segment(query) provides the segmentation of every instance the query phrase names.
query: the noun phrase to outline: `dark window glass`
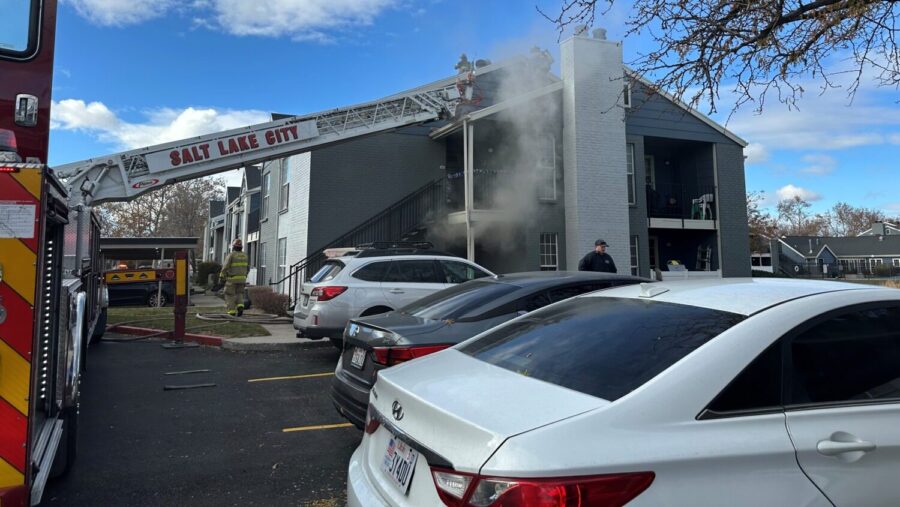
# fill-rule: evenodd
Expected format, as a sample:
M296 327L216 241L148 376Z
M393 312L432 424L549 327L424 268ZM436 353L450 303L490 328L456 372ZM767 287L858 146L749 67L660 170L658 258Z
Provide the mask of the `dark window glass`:
M344 268L344 264L339 261L326 261L324 265L310 278L310 282L315 283L331 280Z
M391 262L376 262L367 265L354 272L352 276L355 278L366 281L377 282L383 281Z
M592 283L590 284L585 284L556 288L549 291L550 299L554 302L561 301L582 294L608 288L613 284L609 283Z
M542 308L552 303L549 294L545 291L532 295L524 299L522 303L522 310L529 312Z
M730 412L756 411L781 406L782 378L782 341L779 340L770 346L739 374L715 399L709 406L708 410L716 414Z
M816 325L793 339L790 348L791 352L790 387L789 400L791 404L821 403L893 398L900 398L900 307L881 307L855 311L838 316Z
M462 262L440 260L439 263L440 264L443 278L442 283L456 284L488 276L488 273Z
M513 323L496 329L461 349L471 356L515 372L608 400L615 400L640 386L703 344L742 320L744 316L699 307L643 300L618 298L586 297L571 299L534 312Z
M443 283L437 272L434 260L403 260L403 261L393 261L385 279L386 282L425 283Z
M449 319L456 319L475 311L481 310L498 299L517 290L518 286L488 281L472 281L445 289L425 297L401 309L400 312L426 319L440 320Z

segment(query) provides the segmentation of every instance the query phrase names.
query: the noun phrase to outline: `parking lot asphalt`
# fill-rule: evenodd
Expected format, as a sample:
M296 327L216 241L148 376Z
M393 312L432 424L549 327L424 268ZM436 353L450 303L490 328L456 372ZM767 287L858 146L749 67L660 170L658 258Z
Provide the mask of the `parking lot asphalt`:
M273 352L237 352L212 348L164 349L159 341L103 342L90 348L86 375L82 387L78 456L73 469L67 475L48 484L41 505L89 506L104 505L156 506L253 505L307 505L319 507L345 505L346 465L362 434L337 415L328 395L331 377L339 353L333 347ZM213 383L214 387L164 391L164 386L178 386ZM210 372L174 375L164 373L206 369Z

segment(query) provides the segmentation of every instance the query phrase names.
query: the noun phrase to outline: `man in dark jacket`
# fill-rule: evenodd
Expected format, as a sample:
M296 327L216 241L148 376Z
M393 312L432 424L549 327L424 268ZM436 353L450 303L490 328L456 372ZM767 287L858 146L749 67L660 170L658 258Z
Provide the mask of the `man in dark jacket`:
M595 249L584 257L579 263L578 270L583 271L605 272L610 273L616 273L617 271L615 264L611 256L606 253L607 244L603 239L598 239L595 243Z

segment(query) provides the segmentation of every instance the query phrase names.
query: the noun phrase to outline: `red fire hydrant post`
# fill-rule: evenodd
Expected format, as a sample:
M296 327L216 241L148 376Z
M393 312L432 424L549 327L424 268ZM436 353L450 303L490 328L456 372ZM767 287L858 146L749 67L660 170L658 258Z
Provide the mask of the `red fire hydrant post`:
M174 324L173 339L180 342L184 341L187 306L188 302L188 268L187 264L188 258L187 251L180 250L175 253L175 287L174 310Z

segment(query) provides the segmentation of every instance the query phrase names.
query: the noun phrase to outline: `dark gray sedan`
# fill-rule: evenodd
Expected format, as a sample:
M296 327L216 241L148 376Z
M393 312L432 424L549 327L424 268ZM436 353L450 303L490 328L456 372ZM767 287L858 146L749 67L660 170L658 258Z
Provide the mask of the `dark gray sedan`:
M338 411L360 429L365 423L370 389L379 370L450 347L508 320L558 301L588 292L649 281L635 276L587 272L527 272L474 280L437 292L394 312L349 320L343 335L344 346L332 383L331 397Z

